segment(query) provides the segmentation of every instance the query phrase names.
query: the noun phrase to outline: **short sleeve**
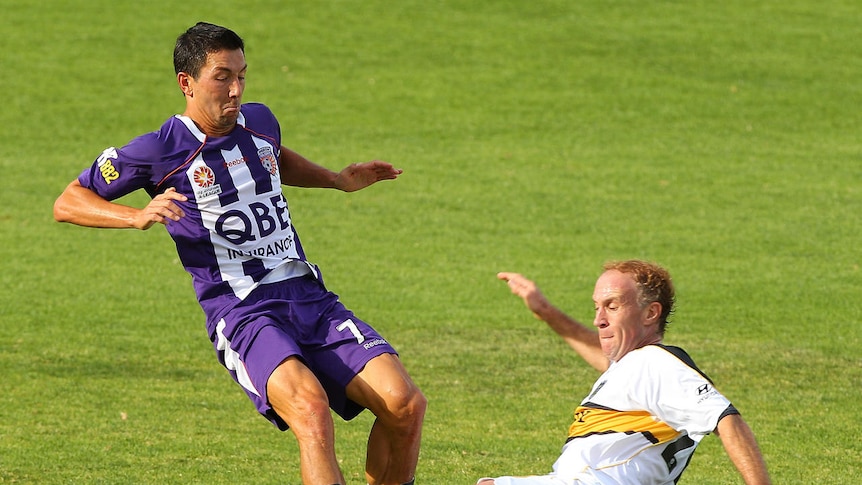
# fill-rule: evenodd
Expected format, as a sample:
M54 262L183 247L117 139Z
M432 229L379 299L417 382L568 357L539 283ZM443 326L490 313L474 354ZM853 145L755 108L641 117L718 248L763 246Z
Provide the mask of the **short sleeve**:
M160 156L158 152L155 134L147 134L136 138L122 148L109 147L100 154L90 167L83 171L78 178L81 185L93 191L107 200L114 200L140 189L144 189L152 196L155 190L154 177L152 169L153 163Z
M640 394L632 398L643 402L644 406L654 415L675 429L690 434L708 434L714 430L719 420L732 406L729 400L717 390L706 376L701 373L686 354L673 353L660 346L649 346L639 353L645 371L643 377L649 384L635 386L635 392Z

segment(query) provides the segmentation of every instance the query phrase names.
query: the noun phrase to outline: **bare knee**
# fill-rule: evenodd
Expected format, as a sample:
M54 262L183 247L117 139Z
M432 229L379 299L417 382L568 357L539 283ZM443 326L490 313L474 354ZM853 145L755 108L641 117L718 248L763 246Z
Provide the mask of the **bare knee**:
M378 418L382 419L397 426L408 428L419 425L423 422L427 406L427 399L421 391L415 386L410 386L410 388L403 392L395 393L390 394L387 404L383 412L385 416L378 414Z
M420 421L423 421L428 402L426 396L417 388L413 388L415 389L410 398L409 403L406 407L409 412L409 416L414 417Z
M406 370L396 356L389 354L384 354L369 361L364 369L348 384L347 391L348 397L367 408L377 417L377 422L390 429L412 432L421 428L427 406L427 399L410 377Z
M329 402L325 392L317 379L302 365L297 366L295 362L287 361L273 373L268 382L268 397L270 404L275 411L291 428L299 440L305 437L313 439L329 434L332 430L332 420L329 410Z
M288 405L273 406L275 410L293 430L295 434L299 436L303 434L309 434L313 435L322 432L331 426L332 420L329 410L329 404L325 396L309 395L311 396L295 396Z

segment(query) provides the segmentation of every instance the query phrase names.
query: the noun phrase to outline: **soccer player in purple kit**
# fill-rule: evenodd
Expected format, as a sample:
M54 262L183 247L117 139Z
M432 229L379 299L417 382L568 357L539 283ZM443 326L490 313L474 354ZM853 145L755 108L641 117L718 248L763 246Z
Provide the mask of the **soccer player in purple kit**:
M178 37L173 55L178 84L186 100L185 113L169 118L159 130L137 137L122 148L108 148L56 199L54 211L55 220L88 227L148 229L157 223L164 224L174 241L182 264L191 275L197 298L205 313L207 330L219 359L263 415L282 430L291 429L298 440L302 479L305 484L345 484L334 450L334 427L329 408L348 421L367 407L376 417L367 442L366 477L369 484L410 484L414 479L427 400L404 368L394 348L370 326L342 305L336 295L326 289L318 266L308 262L293 225L281 185L332 188L352 193L380 181L396 179L402 171L383 161L350 164L339 172L331 171L282 146L280 125L266 105L241 102L247 69L242 38L227 28L200 22ZM112 201L142 188L153 198L143 209L119 204Z

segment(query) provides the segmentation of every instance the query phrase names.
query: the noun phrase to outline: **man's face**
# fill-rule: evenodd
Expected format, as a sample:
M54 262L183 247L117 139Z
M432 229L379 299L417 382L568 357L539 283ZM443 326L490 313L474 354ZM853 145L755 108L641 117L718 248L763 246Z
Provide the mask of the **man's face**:
M185 84L181 73L179 81L187 100L186 115L193 119L208 136L222 136L227 134L234 128L240 111L241 99L245 86L246 64L243 51L238 49L220 51L208 54L206 62L196 79L186 75Z
M641 308L638 300L639 290L634 280L628 275L615 270L611 270L602 274L597 281L593 297L596 311L594 325L597 327L603 352L611 361L618 361L628 352L652 343L658 343L661 339L657 331L658 326L655 318L651 318L659 304L654 303Z

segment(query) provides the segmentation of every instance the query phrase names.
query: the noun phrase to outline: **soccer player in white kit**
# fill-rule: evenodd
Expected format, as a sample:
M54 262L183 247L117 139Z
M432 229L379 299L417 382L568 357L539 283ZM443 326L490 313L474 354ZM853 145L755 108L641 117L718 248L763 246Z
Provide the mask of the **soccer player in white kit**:
M668 271L653 263L631 260L606 264L596 284L594 294L596 332L565 314L550 303L532 281L516 273L500 272L497 277L507 282L513 294L521 297L537 318L542 319L591 365L603 373L577 408L561 453L549 474L523 477L480 478L478 485L547 485L676 484L700 441L709 433L715 432L746 484L759 485L771 483L766 466L753 433L730 401L719 392L682 349L661 344L674 301L674 290Z

